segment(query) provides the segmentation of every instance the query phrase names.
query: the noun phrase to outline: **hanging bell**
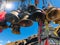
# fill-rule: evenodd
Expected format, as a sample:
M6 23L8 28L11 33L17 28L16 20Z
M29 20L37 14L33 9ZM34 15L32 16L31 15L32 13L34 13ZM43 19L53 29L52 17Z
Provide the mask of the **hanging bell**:
M32 11L36 9L36 6L33 5L29 5L27 9L29 13L34 12Z
M20 34L20 26L18 24L14 24L10 27L12 27L12 33L16 34Z
M6 14L6 21L8 22L15 23L13 22L18 22L19 19L18 14L20 14L16 11L12 11L12 12Z
M22 20L19 22L20 26L25 27L31 26L33 24L32 20L28 19L23 19L25 20Z
M60 24L60 18L58 18L59 19L52 21L56 24Z
M46 16L47 20L51 21L52 19L54 22L60 19L60 9L52 7L48 9L47 10L47 15Z
M18 23L20 26L27 27L32 25L33 24L32 20L28 19L29 15L25 13L21 16L21 19Z
M41 19L44 23L45 16L45 12L44 14L43 11L39 9L35 6L33 5L29 5L28 8L28 12L32 13L31 14L29 17L29 19L34 20L32 21L37 21Z
M30 17L29 18L34 21L37 21L37 23L40 19L43 23L45 18L45 13L44 13L39 9L37 9L32 12L31 13Z
M5 21L4 22L0 22L0 29L4 29L9 27L8 26Z
M57 8L57 16L54 21L56 24L60 24L60 8Z

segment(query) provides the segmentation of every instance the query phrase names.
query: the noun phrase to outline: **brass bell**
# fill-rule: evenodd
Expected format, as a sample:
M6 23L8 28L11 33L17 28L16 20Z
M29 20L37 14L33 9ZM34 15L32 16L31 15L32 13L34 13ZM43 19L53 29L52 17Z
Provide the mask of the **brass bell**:
M16 34L20 34L19 30L16 30L16 28L14 29L13 27L12 32L12 33Z
M54 21L55 23L60 24L60 8L57 8L57 15Z
M16 24L13 24L12 27L12 33L16 34L20 34L20 26Z
M24 27L28 27L32 25L33 24L32 20L28 19L23 19L25 20L21 20L19 23L20 26Z
M29 5L27 10L28 10L29 13L33 12L36 8L37 7L33 5Z
M18 23L20 26L27 27L32 25L33 23L33 21L27 18L29 18L29 15L25 13L21 16L21 19Z
M0 29L4 29L9 27L8 26L5 21L4 22L0 22Z
M31 11L30 19L34 21L38 21L37 22L40 20L44 22L46 14L45 16L45 12L44 14L40 9L38 9L34 10L32 13Z
M56 22L60 20L60 9L52 7L46 10L48 11L46 13L48 14L46 16L47 20L51 21L52 19L55 23Z
M52 21L56 24L60 24L60 18L59 19Z
M32 21L37 21L41 19L44 23L45 16L45 12L44 14L43 11L39 9L35 6L33 5L29 5L28 8L28 12L32 13L31 14L29 17L29 19L34 20Z
M18 22L19 17L18 16L18 12L17 11L13 11L11 12L6 14L6 21L8 22L12 22L10 23L14 22L12 23L17 22Z

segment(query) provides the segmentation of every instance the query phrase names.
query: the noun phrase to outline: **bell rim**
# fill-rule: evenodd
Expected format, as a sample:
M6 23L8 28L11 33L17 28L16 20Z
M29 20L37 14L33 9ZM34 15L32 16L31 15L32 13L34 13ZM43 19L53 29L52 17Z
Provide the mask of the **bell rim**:
M20 26L24 27L28 27L32 25L33 25L33 21L29 19L22 19L24 20L20 20L18 23ZM24 21L27 20L31 22L31 24L26 26L20 25L20 22L23 21Z
M49 13L50 13L55 10L57 10L57 8L53 7L51 7L52 11L51 9L48 13L47 11L49 10L46 11L46 17L48 21L50 21L53 20L48 17ZM49 9L50 9L51 8L49 8Z

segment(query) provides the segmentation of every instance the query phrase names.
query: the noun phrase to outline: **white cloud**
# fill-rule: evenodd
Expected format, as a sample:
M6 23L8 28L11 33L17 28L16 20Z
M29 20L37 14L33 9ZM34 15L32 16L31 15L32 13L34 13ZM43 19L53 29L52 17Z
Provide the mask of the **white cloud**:
M4 41L0 40L0 44L1 43Z
M1 43L0 45L2 45Z
M12 42L8 40L7 43L8 43Z

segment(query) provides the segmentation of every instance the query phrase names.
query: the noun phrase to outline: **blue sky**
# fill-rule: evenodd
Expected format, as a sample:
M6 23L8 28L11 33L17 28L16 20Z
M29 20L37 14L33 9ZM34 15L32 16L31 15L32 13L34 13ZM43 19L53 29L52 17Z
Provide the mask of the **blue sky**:
M21 30L21 34L17 35L12 33L10 28L4 29L2 33L0 33L0 45L4 45L9 42L12 41L21 40L29 37L30 36L38 33L38 23L37 22L33 22L33 25L29 27L21 27L20 32ZM58 7L60 8L60 0L51 0L51 1L53 5L53 6ZM18 5L18 2L15 2L13 3L14 5L10 11L12 10L16 10ZM42 1L39 2L41 3L37 6L40 8L42 7ZM52 26L55 27L58 25L56 24L51 23ZM32 3L33 5L34 1L32 0L31 4ZM9 10L8 8L7 10Z

